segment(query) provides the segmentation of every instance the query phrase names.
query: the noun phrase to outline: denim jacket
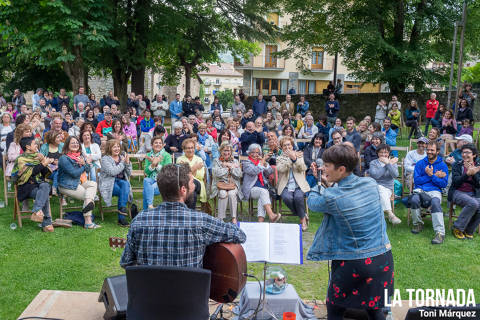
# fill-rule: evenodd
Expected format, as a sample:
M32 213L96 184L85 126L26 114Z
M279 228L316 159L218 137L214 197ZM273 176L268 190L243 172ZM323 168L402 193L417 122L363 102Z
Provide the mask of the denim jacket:
M76 162L66 155L62 155L59 159L58 164L58 186L63 188L72 190L76 190L80 181L80 177L83 172L89 172L90 168L88 164L82 165L84 166L79 166Z
M308 206L312 211L324 213L323 221L316 233L306 259L315 261L324 260L353 260L376 256L391 250L391 245L386 232L386 224L380 202L380 197L376 181L368 177L360 177L350 174L331 188L316 187L311 191L307 202Z

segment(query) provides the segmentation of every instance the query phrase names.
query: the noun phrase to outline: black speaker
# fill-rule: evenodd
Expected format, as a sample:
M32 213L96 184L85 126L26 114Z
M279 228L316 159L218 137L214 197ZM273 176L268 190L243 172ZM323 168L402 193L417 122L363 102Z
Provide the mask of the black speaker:
M113 319L115 320L126 319L126 315L128 300L127 286L126 275L119 275L121 276L110 277L105 279L102 287L98 301L104 303L106 310L104 315L104 319Z
M476 305L476 307L426 307L410 308L404 320L423 320L440 319L444 320L475 319L480 319L480 305Z

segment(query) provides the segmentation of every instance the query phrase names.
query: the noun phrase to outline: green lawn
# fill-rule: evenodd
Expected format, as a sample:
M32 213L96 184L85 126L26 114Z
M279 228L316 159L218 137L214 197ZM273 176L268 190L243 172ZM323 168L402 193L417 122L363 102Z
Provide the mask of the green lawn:
M107 213L101 229L93 230L85 230L77 226L70 229L57 228L53 234L44 234L35 223L25 219L23 228L9 229L12 222L13 200L8 207L0 210L0 319L14 319L20 314L41 289L49 289L99 292L104 278L123 273L119 265L121 249L114 251L108 247L108 238L112 236L126 237L127 230L116 225L116 214ZM480 298L480 284L477 280L480 273L480 237L476 236L474 241L461 241L454 239L448 230L445 244L438 246L432 246L429 241L434 236L430 219L426 217L426 227L424 232L419 235L411 234L406 224L406 210L400 203L396 208L396 212L402 220L402 224L395 227L388 226L388 233L392 245L395 264L396 285L406 297L405 288L473 288L477 293L477 302ZM327 264L307 261L301 266L284 266L288 273L288 281L293 284L303 299L324 299L328 279ZM322 219L321 214L311 212L311 226L304 237L305 254ZM261 276L263 264L249 264L249 271ZM51 199L54 218L59 216L57 197ZM137 202L141 207L140 195L137 195ZM295 218L289 218L287 222L297 222ZM406 141L401 141L400 145L405 145Z

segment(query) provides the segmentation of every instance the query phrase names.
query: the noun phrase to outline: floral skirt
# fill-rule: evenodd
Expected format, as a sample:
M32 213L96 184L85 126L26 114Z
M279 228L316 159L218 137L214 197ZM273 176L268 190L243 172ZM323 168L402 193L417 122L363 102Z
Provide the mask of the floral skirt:
M349 260L333 260L329 287L328 289L326 303L346 308L363 309L371 309L376 310L384 307L385 303L384 299L385 295L384 291L388 289L388 296L393 295L394 281L394 264L391 250L383 254L365 259Z

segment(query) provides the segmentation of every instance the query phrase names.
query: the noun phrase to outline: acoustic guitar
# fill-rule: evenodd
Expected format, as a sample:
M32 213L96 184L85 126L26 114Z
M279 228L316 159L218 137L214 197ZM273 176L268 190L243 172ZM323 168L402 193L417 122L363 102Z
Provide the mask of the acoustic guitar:
M247 264L245 252L240 244L226 243L215 243L207 247L203 260L203 268L211 271L211 278L210 299L220 303L227 303L233 301L244 287L246 283L246 276L244 275L247 271ZM109 242L111 248L124 248L126 244L126 238L110 237Z

